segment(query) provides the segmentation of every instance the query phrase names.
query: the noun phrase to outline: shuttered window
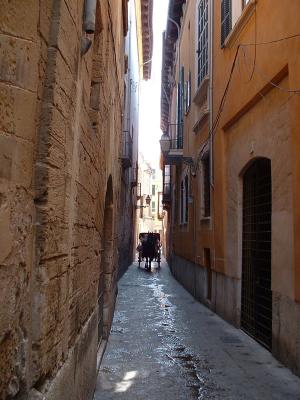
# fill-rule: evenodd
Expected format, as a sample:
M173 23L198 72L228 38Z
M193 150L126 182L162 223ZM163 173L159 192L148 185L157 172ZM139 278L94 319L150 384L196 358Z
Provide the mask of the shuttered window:
M191 73L189 70L188 79L185 83L185 114L187 115L190 109L191 99Z
M177 149L182 149L183 147L183 126L184 104L184 67L182 66L180 70L180 78L177 89L177 135L176 139L177 143Z
M232 28L232 0L221 0L221 45L223 48L226 39Z

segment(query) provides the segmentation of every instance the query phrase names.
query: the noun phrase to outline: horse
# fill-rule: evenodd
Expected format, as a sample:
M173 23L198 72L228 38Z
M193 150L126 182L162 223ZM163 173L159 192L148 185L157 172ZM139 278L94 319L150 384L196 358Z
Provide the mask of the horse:
M149 270L151 269L151 263L156 257L156 240L154 236L150 233L147 236L147 240L142 242L142 258L145 258L145 268Z

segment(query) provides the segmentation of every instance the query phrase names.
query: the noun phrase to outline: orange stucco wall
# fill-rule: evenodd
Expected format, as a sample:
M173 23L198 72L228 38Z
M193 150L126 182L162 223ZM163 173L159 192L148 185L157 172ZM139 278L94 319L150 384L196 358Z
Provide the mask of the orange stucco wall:
M214 92L213 113L215 118L227 83L230 76L230 72L235 56L236 61L225 103L218 127L215 133L215 182L215 193L216 215L224 228L224 238L226 253L225 273L234 273L231 267L230 240L238 241L236 237L228 237L232 232L228 218L233 216L226 209L226 204L219 199L230 199L228 170L230 161L230 149L235 148L236 165L240 165L238 160L246 162L257 156L270 156L272 163L273 209L272 226L272 289L283 293L293 299L300 300L300 253L298 241L300 231L299 208L297 204L299 197L299 159L298 155L299 145L299 97L288 91L300 88L299 64L300 37L256 46L243 44L268 42L299 33L298 22L294 15L300 15L300 3L292 0L287 8L284 2L260 1L250 2L244 13L249 15L245 25L240 27L244 14L233 28L230 39L222 50L220 43L220 1L215 2L214 17L214 64L213 78ZM247 141L248 155L242 155ZM271 80L280 86L276 87L268 84ZM225 169L227 174L224 180Z
M231 277L241 279L241 224L240 220L241 204L236 203L240 200L241 182L240 173L247 163L256 157L269 157L272 162L273 210L272 225L272 289L300 302L300 247L297 243L300 233L300 209L298 205L300 173L299 146L300 101L299 96L288 91L300 88L300 37L254 46L253 43L267 42L297 34L299 30L296 15L300 15L300 3L295 0L290 1L287 8L284 2L260 1L251 1L238 19L239 9L235 7L234 26L222 49L220 43L221 0L213 2L213 72L211 78L213 97L212 120L216 121L221 101L230 78L229 87L219 122L213 133L213 177L211 219L201 219L201 170L198 158L196 177L190 176L190 190L189 219L187 224L175 223L173 227L173 246L175 254L197 264L204 264L204 248L210 248L212 253L212 268ZM209 114L201 123L197 130L193 129L201 113L203 102L199 105L195 99L197 66L196 61L197 15L197 0L191 0L187 3L181 27L180 48L180 63L185 69L185 80L190 69L192 77L192 99L190 111L184 116L184 155L197 159L202 145L207 140L209 133ZM173 168L173 186L177 184L177 214L179 215L179 192L180 178L188 168L184 164ZM174 85L170 122L175 123L176 89ZM178 63L175 77L178 82ZM203 98L208 100L207 91ZM274 82L279 88L275 87L270 81ZM235 68L231 71L235 59Z

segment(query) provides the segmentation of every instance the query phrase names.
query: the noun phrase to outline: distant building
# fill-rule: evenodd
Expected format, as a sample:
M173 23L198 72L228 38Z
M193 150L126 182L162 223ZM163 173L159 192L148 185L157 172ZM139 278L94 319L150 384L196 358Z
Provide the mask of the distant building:
M300 305L300 248L298 244L300 232L298 151L300 147L299 130L299 48L300 44L298 18L300 7L299 2L289 2L288 8L284 2L264 1L216 0L170 0L167 27L163 40L163 53L161 107L162 148L164 153L164 207L168 210L170 258L172 272L193 295L224 318L242 329L268 349L295 372L300 374L300 328L299 321Z
M160 169L153 168L149 162L145 160L143 155L139 152L139 162L138 185L139 196L137 206L137 224L136 243L138 243L139 232L154 232L159 233L163 238L162 209L161 195L162 191L162 174ZM148 198L149 206L147 203L147 197Z
M123 119L123 135L121 159L122 165L120 203L119 234L118 247L119 259L118 264L120 277L131 263L133 259L135 250L137 190L138 184L138 140L140 83L142 79L148 80L151 76L152 52L152 6L152 1L146 0L140 1L134 0L130 0L128 4L129 11L128 16L128 31L125 43L125 55L126 73L124 81L125 96L124 101L125 105Z

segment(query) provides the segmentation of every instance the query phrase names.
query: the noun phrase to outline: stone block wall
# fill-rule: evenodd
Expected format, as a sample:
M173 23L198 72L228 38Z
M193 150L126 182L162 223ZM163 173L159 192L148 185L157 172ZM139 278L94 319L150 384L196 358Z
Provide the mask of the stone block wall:
M2 0L1 4L0 27L0 300L0 399L15 398L78 399L92 398L96 373L97 349L103 337L99 332L109 333L116 293L117 249L118 233L116 228L119 210L120 170L119 153L122 127L124 48L122 3L117 0L97 1L96 31L94 35L88 35L93 44L86 54L81 54L82 39L87 35L83 32L84 1L50 0L29 0L25 2ZM104 224L108 183L110 187L111 230L110 239L105 238ZM101 290L104 275L106 287ZM104 245L109 239L110 247Z

